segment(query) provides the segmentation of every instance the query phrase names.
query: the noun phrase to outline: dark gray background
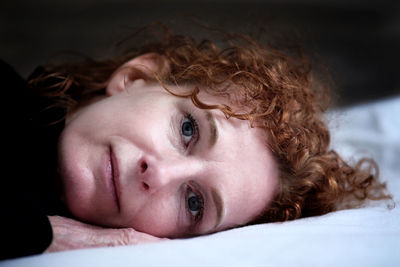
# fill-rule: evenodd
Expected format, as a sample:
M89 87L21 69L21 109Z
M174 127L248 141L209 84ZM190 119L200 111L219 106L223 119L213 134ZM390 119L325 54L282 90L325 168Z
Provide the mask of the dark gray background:
M387 97L400 93L400 4L393 1L329 0L284 0L278 1L246 0L222 0L206 1L194 0L178 1L158 0L139 1L117 0L112 1L100 0L65 0L61 1L51 0L33 1L3 0L0 4L0 58L10 63L25 77L39 64L60 50L72 50L82 52L91 56L102 56L118 41L132 31L132 27L141 26L154 21L160 21L196 35L198 30L192 30L193 18L230 30L250 31L261 25L279 32L300 37L307 51L311 51L329 70L340 96L337 100L337 105L345 105Z

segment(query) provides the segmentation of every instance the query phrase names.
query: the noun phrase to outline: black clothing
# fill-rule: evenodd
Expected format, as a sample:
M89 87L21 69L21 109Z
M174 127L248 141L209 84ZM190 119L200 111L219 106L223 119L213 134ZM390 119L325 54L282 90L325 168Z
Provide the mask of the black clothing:
M57 140L64 126L63 118L65 113L62 108L51 107L51 99L42 98L36 89L28 88L27 82L23 79L7 64L0 61L1 94L2 116L4 120L2 126L2 176L0 180L0 211L1 217L0 228L1 242L3 247L0 251L0 259L25 256L43 252L50 244L52 240L52 230L47 215L63 214L63 210L56 184L57 178L56 168L57 164ZM32 78L44 73L44 69L39 66L31 76Z

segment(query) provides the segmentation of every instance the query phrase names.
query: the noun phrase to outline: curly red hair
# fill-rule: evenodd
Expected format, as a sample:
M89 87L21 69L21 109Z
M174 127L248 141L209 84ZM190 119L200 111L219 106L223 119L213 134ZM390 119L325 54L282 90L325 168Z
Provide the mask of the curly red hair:
M385 184L378 181L378 167L372 159L362 159L353 166L345 162L334 150L330 150L330 134L322 116L326 108L328 92L326 87L315 79L310 63L304 55L293 50L283 51L267 43L259 43L248 36L236 34L224 34L226 45L221 47L208 40L197 42L191 38L172 34L169 30L165 30L160 40L148 43L141 47L132 49L123 55L107 60L97 61L90 59L74 64L66 64L50 67L45 74L30 81L31 86L38 88L43 96L55 98L55 104L70 109L97 94L103 94L112 73L126 61L137 55L150 52L160 54L167 60L170 67L168 72L156 74L154 78L164 85L168 91L168 84L191 84L195 89L190 96L195 105L204 109L219 109L228 117L249 120L252 126L261 128L265 134L266 148L271 150L279 166L280 184L275 198L252 223L283 221L310 216L321 215L342 208L350 208L358 206L368 199L387 199L391 197L386 193ZM205 90L209 94L229 99L230 106L223 104L209 106L197 97L198 90ZM40 87L41 83L50 81L51 86Z

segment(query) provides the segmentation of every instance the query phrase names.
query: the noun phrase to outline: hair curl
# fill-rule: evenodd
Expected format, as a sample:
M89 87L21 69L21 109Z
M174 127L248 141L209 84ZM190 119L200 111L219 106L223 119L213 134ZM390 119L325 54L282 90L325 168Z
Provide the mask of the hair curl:
M169 29L164 28L160 39L154 42L146 41L145 45L133 48L121 56L99 61L87 58L79 63L56 65L48 67L46 72L30 81L30 85L38 90L43 97L54 98L54 104L69 109L73 108L96 95L104 94L109 79L113 72L126 61L138 55L150 52L160 54L166 58L171 68L167 73L158 74L155 78L164 85L173 84L190 84L197 87L189 97L197 107L205 109L219 109L228 117L249 120L253 127L261 128L265 134L267 149L271 150L278 164L280 175L279 190L271 204L251 223L256 223L291 220L302 217L321 215L341 208L353 208L359 206L367 199L388 199L392 197L386 193L386 185L378 180L378 167L372 159L363 158L353 166L349 165L334 151L329 149L330 137L329 131L323 120L322 114L327 107L329 93L323 83L317 81L312 71L311 64L303 54L296 49L283 51L268 43L260 43L246 35L222 33L225 39L223 48L208 40L198 42L192 38L172 34ZM196 96L200 88L212 95L228 98L231 105L207 105Z

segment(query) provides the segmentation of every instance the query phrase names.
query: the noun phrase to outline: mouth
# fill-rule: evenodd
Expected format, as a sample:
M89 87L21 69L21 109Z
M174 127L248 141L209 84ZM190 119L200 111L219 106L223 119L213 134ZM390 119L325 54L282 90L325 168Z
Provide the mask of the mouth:
M110 165L111 169L110 176L112 188L113 196L115 200L118 210L119 213L120 211L120 200L119 181L119 173L117 160L114 154L111 145L109 150L110 158Z

